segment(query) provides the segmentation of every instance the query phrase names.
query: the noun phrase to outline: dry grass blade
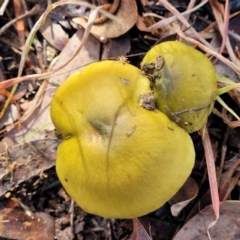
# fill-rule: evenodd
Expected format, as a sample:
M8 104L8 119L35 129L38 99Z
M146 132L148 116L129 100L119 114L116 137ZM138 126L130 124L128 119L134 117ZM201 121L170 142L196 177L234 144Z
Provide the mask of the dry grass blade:
M31 44L32 43L35 36L35 35L41 26L44 24L47 17L51 12L52 10L52 5L50 0L48 0L48 3L46 11L42 14L32 29L26 41L26 43L23 50L22 56L20 61L18 73L18 77L19 77L23 74L22 73L26 59L27 56L30 48Z
M4 89L0 89L0 94L1 94L7 97L10 101L11 102L15 105L18 111L18 120L17 125L18 123L18 128L19 130L21 126L20 121L20 111L21 113L20 108L18 102L16 101L14 97L11 93ZM0 119L2 118L5 112L5 109L2 109L2 111L0 111Z
M38 5L35 5L32 9L10 21L5 24L4 26L0 28L0 35L1 35L10 27L18 21L30 16L41 12L42 11L41 7L37 4Z
M22 20L20 20L16 22L16 27L19 39L20 45L21 47L24 46L25 42L25 30L24 21ZM23 10L21 2L17 0L15 0L13 1L14 5L15 13L15 17L17 18L22 15Z
M213 207L214 212L216 217L215 221L211 222L208 227L208 235L209 239L211 239L209 231L210 228L214 226L219 218L219 205L220 207L218 188L216 175L215 164L215 160L208 131L206 127L203 127L200 131L204 148L207 166L209 181L210 188L212 201Z
M192 9L194 6L196 2L196 0L190 0L189 5L188 3L187 11ZM189 14L185 16L186 20L188 20L190 15L191 14ZM204 2L204 1L203 0L203 2Z
M34 26L29 35L24 46L24 47L22 55L19 66L18 72L18 76L19 78L22 74L22 73L25 63L27 56L29 50L34 37L39 28L40 28L41 24L44 24L44 22L47 16L51 11L51 2L52 1L48 0L48 5L47 9ZM3 112L5 112L11 100L8 98L4 104L2 111ZM13 96L16 90L17 90L18 84L19 83L15 83L11 91L11 93Z
M231 193L233 189L237 184L238 180L239 182L240 171L237 171L238 166L239 168L240 162L240 157L230 168L228 171L224 173L221 179L220 183L220 187L219 192L220 190L220 196L222 197L221 201L226 202L224 201L228 200ZM229 183L229 179L231 179L230 181ZM223 191L224 195L222 193Z
M234 88L240 87L240 83L232 83L234 84L230 84L224 87L217 89L217 96L221 95L230 91L231 90L236 89Z
M9 0L3 0L5 1L1 1L0 13L1 17L5 11L7 6L9 2Z
M240 120L239 116L223 101L218 95L216 99L225 109L227 109L236 119Z
M20 20L16 22L16 29L18 34L20 45L20 46L24 46L25 42L25 29L23 20ZM17 84L16 86L15 84L11 91L11 93L8 97L2 109L1 110L0 115L0 119L2 118L5 112L6 111L9 104L12 100L14 94L17 88ZM15 13L16 18L17 18L21 15L23 10L21 2L20 2L16 0L13 1ZM4 91L4 89L0 89L2 91ZM19 129L20 127L20 121L19 124ZM20 111L19 114L20 116Z
M237 60L229 40L228 35L229 17L229 1L226 1L225 5L225 9L223 9L223 5L216 1L209 1L210 4L212 8L220 33L222 37L222 41L220 49L220 53L222 53L226 45L231 61L232 60L235 64Z
M166 0L159 0L159 4L160 3L175 16L179 19L186 28L190 30L195 37L201 42L206 45L206 46L214 51L215 51L211 45L197 32L181 14L178 10L174 7Z
M173 15L173 16L160 21L154 24L147 29L150 31L152 31L163 27L169 24L178 19L177 15ZM191 13L195 11L204 5L208 2L208 0L204 0L195 7L186 11L182 13L179 13L183 16L187 16L186 17ZM146 17L149 14L145 14Z

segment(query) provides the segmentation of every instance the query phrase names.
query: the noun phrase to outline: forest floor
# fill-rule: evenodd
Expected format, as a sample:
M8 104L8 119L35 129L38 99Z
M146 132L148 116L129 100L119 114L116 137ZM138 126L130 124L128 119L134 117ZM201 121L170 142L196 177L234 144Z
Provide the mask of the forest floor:
M107 0L84 1L16 0L10 1L2 0L0 10L0 125L1 132L0 145L0 239L16 240L87 239L91 240L106 239L112 240L121 239L187 240L198 239L227 240L240 239L240 120L240 85L239 81L240 67L240 6L239 1L203 1L131 0L111 1L112 15L98 17L96 7L89 16L90 8L106 4ZM139 68L143 57L150 48L159 43L170 40L184 42L201 51L210 59L216 71L217 87L217 99L204 130L191 133L196 153L195 164L191 176L175 196L156 211L136 219L109 219L89 214L76 205L67 194L58 179L55 169L56 151L61 138L52 123L50 115L50 105L54 92L72 73L78 72L90 63L110 59L123 61L126 57L128 62ZM201 68L196 61L192 66Z

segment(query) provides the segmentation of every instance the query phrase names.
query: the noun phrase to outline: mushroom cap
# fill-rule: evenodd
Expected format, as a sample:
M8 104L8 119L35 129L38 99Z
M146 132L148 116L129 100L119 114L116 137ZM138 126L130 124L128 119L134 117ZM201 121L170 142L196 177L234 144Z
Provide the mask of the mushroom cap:
M182 113L180 114L176 114L180 121L176 123L190 133L199 130L206 122L208 117L212 110L214 103L217 84L215 70L209 59L201 52L181 42L173 41L168 41L159 44L150 49L145 56L141 64L141 68L145 64L156 63L156 57L163 57L164 62L162 67L154 81L153 86L154 94L157 102L156 107L174 121L175 121L174 113Z
M73 74L59 87L54 95L51 105L51 118L56 128L63 136L63 140L58 147L57 154L56 170L61 183L67 192L76 202L82 208L89 213L109 218L132 218L144 215L157 209L172 197L184 183L190 174L194 163L195 153L192 141L187 133L164 114L158 111L149 111L139 105L139 95L150 92L149 80L144 76L140 70L129 64L113 61L104 61L88 65L82 72Z

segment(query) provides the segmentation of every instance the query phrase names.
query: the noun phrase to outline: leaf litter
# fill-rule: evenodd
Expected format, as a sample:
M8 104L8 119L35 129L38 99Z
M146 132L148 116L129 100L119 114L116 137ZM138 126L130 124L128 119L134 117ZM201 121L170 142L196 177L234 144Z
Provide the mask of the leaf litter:
M111 15L90 1L42 1L38 2L30 1L14 1L6 6L3 24L0 30L1 58L0 66L1 72L0 90L1 98L1 162L0 167L1 185L0 189L2 208L0 215L2 221L0 237L19 239L45 239L35 237L45 228L44 223L49 226L50 232L47 239L112 239L238 239L239 233L238 223L239 195L240 188L239 179L239 125L239 61L239 29L236 24L236 20L239 16L239 7L228 1L222 2L207 0L199 2L193 0L178 2L161 0L157 1L143 0L139 2L122 0L118 10ZM123 55L127 55L130 62L139 67L141 56L159 40L164 41L168 39L176 39L186 41L207 54L218 67L219 63L229 70L219 71L217 67L219 93L221 97L209 119L206 128L192 135L196 151L196 163L191 177L195 183L179 190L181 197L192 191L192 196L180 200L177 195L160 209L142 218L148 224L141 224L138 219L128 220L105 219L87 214L71 202L58 181L54 170L56 146L59 141L53 133L54 129L49 116L49 103L56 88L74 71L78 71L88 63ZM98 16L98 12L108 17L104 23L95 26L94 21ZM173 203L181 206L177 213L171 214L170 207ZM14 41L9 41L3 34L7 32L14 35ZM21 216L22 222L14 222L13 216ZM19 236L19 229L26 229L26 235ZM14 101L21 107L14 110L10 106L15 106ZM37 221L43 217L47 222ZM89 16L89 8L94 9ZM52 225L54 217L57 224ZM27 212L34 214L28 217ZM27 36L22 33L29 31ZM87 23L85 16L89 17ZM71 205L72 211L68 213ZM5 220L8 224L3 224Z

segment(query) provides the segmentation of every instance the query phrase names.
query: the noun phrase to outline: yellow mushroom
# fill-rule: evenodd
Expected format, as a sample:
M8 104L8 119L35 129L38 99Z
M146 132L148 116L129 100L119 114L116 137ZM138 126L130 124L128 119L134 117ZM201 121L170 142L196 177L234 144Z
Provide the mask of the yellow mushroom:
M144 215L157 209L172 197L184 183L190 174L193 166L195 155L193 144L191 139L187 133L164 114L156 110L146 110L144 96L150 95L151 90L148 78L144 76L140 70L129 64L115 61L104 61L88 65L82 72L71 75L57 90L52 100L51 107L51 118L56 128L63 136L63 140L59 146L57 152L56 170L61 183L67 192L86 212L109 218L132 218Z
M210 114L214 104L216 87L216 77L214 67L206 56L199 51L183 43L175 41L169 41L158 44L148 51L141 64L142 69L151 79L153 83L153 89L156 100L156 107L168 116L180 126L190 133L198 130L206 123L208 115Z

